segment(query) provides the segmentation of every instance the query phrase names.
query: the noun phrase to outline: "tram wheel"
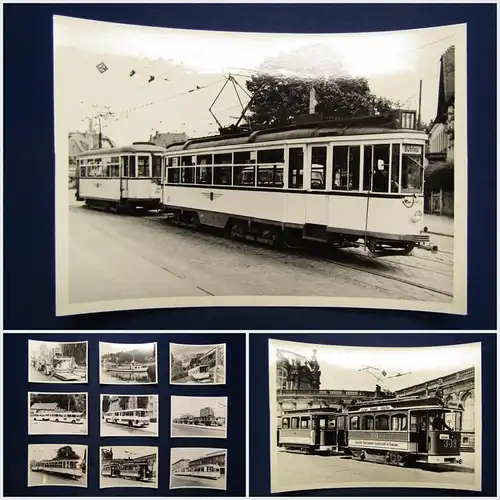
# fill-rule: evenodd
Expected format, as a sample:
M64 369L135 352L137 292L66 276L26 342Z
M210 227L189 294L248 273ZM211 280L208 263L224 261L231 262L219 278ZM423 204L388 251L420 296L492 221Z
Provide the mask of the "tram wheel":
M392 465L399 466L403 464L404 464L403 456L398 453L390 452L388 456L389 460L389 461Z

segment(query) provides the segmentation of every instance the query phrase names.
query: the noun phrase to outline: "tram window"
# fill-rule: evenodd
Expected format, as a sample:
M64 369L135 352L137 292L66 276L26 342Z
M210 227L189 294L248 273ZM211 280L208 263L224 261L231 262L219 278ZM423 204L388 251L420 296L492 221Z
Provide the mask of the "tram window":
M234 166L234 185L251 186L255 186L255 166Z
M304 159L303 148L289 148L289 161L288 184L288 188L299 189L303 189L303 165Z
M214 185L232 185L232 166L214 167L214 171L213 176L214 177L213 182Z
M387 415L377 415L375 421L375 430L389 430L389 416Z
M374 417L371 415L366 415L361 418L361 429L364 430L373 430L374 428Z
M212 165L212 155L210 154L208 155L198 155L196 158L197 165ZM184 161L184 160L189 157L182 157L182 161Z
M219 165L232 164L233 162L232 153L226 153L222 154L218 154L214 155L214 165Z
M388 192L389 188L389 179L388 175L389 167L389 153L390 145L375 145L374 148L373 175L373 183L372 190L375 192Z
M349 146L349 166L347 190L359 191L360 165L360 159L361 155L360 150L360 146Z
M169 157L167 161L168 168L169 167L175 167L179 166L179 157Z
M323 430L326 429L327 429L328 423L328 421L326 417L319 419L319 428Z
M363 182L363 191L372 191L372 175L373 153L373 145L364 145L364 159Z
M282 421L282 429L288 429L290 425L289 418L283 418Z
M310 429L310 417L301 417L301 429Z
M395 431L406 431L407 429L407 416L404 414L397 414L392 416L392 422L391 429Z
M392 147L391 175L391 179L390 192L393 193L399 193L400 184L399 180L400 160L400 144L393 144Z
M266 187L283 187L283 165L266 166L260 165L257 168L257 186Z
M136 176L136 157L134 156L130 156L129 159L129 177L131 178L135 178Z
M167 171L167 182L170 183L179 183L180 181L180 168L168 168Z
M312 147L311 152L311 189L325 190L326 169L327 147L323 146L317 147Z
M101 176L104 177L110 177L110 158L108 157L102 159L102 172Z
M251 157L251 153L249 151L245 151L243 152L235 152L234 155L234 165L246 165L252 163Z
M127 156L122 156L121 158L122 172L122 176L128 178L129 176L129 157Z
M80 171L79 176L82 177L86 177L86 167L85 160L81 160L80 163Z
M292 417L291 420L291 428L294 429L298 429L299 427L299 418L297 417Z
M153 155L152 158L152 177L159 178L161 177L162 173L162 157L158 155Z
M148 156L138 156L137 159L137 177L149 177L150 175L150 157Z
M257 152L257 164L269 164L284 163L284 149L272 149L268 150L261 150Z
M348 154L349 146L335 146L333 149L333 166L332 185L332 189L336 190L347 189L348 175Z
M184 167L182 168L181 177L181 183L186 184L193 184L195 181L195 167Z
M403 193L419 193L422 191L423 177L423 162L422 155L414 155L402 154L402 172L401 185Z
M355 416L350 418L350 430L359 430L359 417L357 416Z
M201 166L196 168L196 183L199 184L212 184L212 167Z
M328 427L334 429L336 429L337 425L337 421L336 417L331 416L329 417L328 418Z
M120 175L120 157L111 157L110 174L111 177L119 177Z
M102 177L103 175L102 167L102 163L101 159L95 159L94 172L94 176L97 177Z

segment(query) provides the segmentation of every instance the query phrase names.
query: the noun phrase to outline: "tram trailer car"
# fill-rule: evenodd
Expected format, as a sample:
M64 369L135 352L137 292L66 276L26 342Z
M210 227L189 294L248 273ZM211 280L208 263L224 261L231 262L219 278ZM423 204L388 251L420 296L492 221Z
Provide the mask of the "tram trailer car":
M417 397L397 398L359 403L348 409L349 422L348 447L355 459L362 460L373 458L382 459L393 465L412 465L417 463L436 464L461 463L460 446L461 439L460 426L462 407L444 403L439 397Z
M167 147L163 191L163 207L175 223L192 227L209 226L226 230L232 237L268 243L293 245L311 241L338 248L363 244L376 254L410 253L417 244L428 242L430 237L424 231L423 185L424 181L424 150L428 135L416 128L416 111L396 110L377 116L295 124L291 126L238 134L194 139Z
M288 410L280 419L278 434L278 445L288 450L297 450L304 451L308 453L329 452L342 452L346 450L347 446L347 414L342 413L335 409L321 409L295 410Z
M199 466L191 467L186 467L178 470L174 472L174 475L181 476L185 476L198 477L208 479L213 479L215 480L220 479L221 475L219 466L214 464L212 465Z
M43 460L36 463L31 466L31 470L38 471L61 476L68 477L75 480L80 478L83 476L82 465L82 460Z
M89 207L114 210L118 212L134 212L139 209L146 210L155 210L161 208L161 180L163 159L166 149L153 144L137 142L130 146L91 150L77 155L78 165L76 184L76 200L85 202Z

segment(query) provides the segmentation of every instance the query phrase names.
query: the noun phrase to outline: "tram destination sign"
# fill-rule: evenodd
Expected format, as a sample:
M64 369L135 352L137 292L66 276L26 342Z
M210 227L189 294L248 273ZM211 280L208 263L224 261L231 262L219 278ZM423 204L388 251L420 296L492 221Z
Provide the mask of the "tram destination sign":
M391 410L395 408L391 405L385 405L383 406L363 407L356 411L363 412L382 411L387 410Z
M349 439L349 446L352 447L380 448L384 449L399 450L408 450L408 442L385 441L357 439Z
M403 148L402 153L405 154L422 154L422 146L418 145L415 145L403 144Z

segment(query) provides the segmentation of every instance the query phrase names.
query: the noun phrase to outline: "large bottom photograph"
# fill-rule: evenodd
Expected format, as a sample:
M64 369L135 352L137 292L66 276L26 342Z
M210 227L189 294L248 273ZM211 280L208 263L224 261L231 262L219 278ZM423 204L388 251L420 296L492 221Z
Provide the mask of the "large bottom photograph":
M459 490L481 490L481 343L433 347L404 348L352 347L269 340L271 493L321 489L363 487L394 487L441 488Z

